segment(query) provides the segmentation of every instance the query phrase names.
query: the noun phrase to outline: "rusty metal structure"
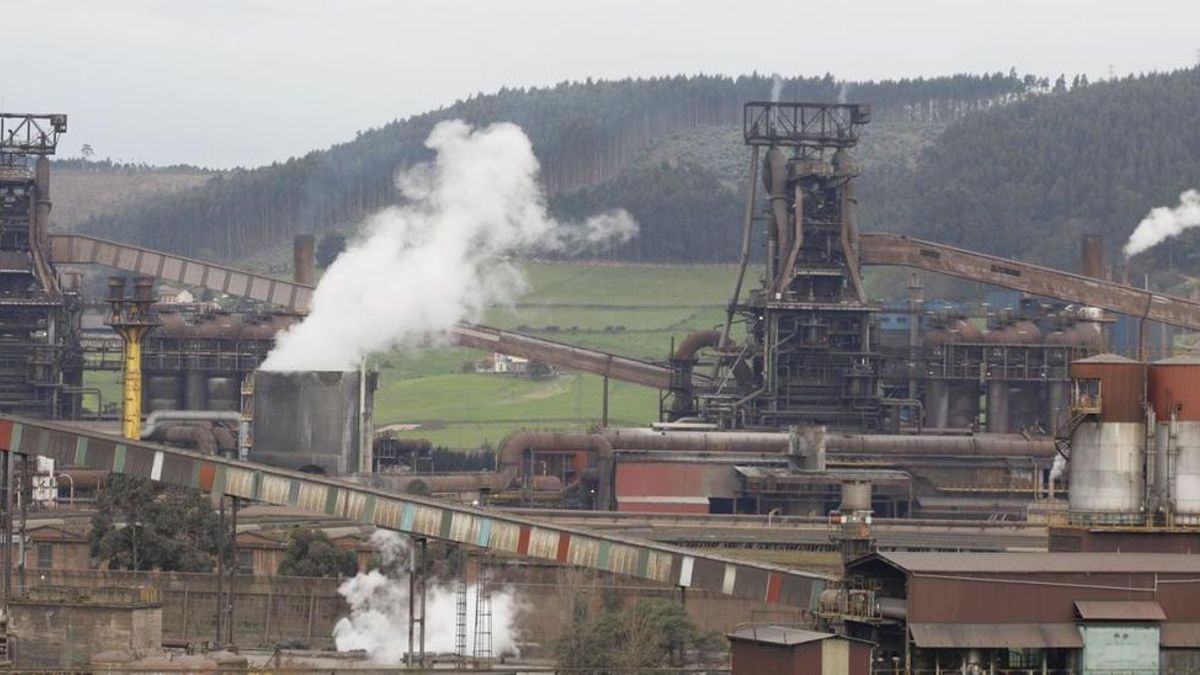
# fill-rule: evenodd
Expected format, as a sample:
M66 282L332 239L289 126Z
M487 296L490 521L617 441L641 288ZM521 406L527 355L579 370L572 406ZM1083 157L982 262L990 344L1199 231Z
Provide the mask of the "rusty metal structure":
M59 464L71 463L190 488L218 497L226 496L295 508L411 535L454 542L502 554L578 566L676 588L700 589L731 597L802 608L812 606L830 578L824 575L763 563L730 560L716 555L521 517L494 510L482 510L409 494L400 494L326 477L112 436L52 422L0 415L0 456L52 456Z
M716 391L698 394L698 412L725 427L773 427L816 424L845 429L876 430L883 425L883 405L878 381L880 366L872 319L875 308L867 303L860 275L857 211L854 183L857 172L849 152L857 143L861 127L870 121L870 107L862 105L752 102L744 107L743 134L745 143L752 148L752 184L743 227L743 244L738 276L720 345L724 353ZM766 264L758 287L741 297L754 223L764 221L767 237ZM761 166L762 185L769 203L764 217L755 214L760 149L765 149ZM737 349L729 339L734 322L745 326L745 342Z
M81 309L78 293L63 287L48 253L48 232L51 207L49 157L55 153L59 136L67 131L67 116L59 114L22 114L0 113L0 411L53 418L74 416L79 412L82 360L78 349Z

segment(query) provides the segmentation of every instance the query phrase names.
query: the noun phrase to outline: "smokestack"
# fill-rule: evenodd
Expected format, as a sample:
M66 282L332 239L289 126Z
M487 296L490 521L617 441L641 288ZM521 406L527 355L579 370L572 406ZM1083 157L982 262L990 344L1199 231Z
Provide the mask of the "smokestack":
M1081 240L1081 274L1092 278L1101 279L1106 278L1104 266L1103 236L1098 234L1084 234Z
M315 285L315 236L311 234L297 234L294 238L293 257L294 282L307 285Z

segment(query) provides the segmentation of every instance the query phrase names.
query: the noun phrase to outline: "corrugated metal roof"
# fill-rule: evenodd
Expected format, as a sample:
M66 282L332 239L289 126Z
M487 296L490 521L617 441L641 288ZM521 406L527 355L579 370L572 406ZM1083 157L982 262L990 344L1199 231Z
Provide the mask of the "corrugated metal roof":
M939 623L910 623L909 628L916 646L926 648L1082 648L1084 644L1076 624L983 624Z
M1154 601L1076 601L1074 605L1078 616L1084 620L1154 621L1165 621L1167 617L1158 602Z
M1101 573L1105 572L1124 573L1163 573L1200 574L1200 555L1163 553L1128 553L1086 552L1080 553L998 552L929 553L888 551L877 553L877 556L907 571L917 573Z
M1113 363L1134 364L1140 362L1117 354L1107 353L1103 353L1077 360L1072 363Z
M763 643L789 646L822 640L836 636L831 634L775 625L767 626L745 626L727 634L727 638Z
M1194 354L1182 354L1161 359L1152 363L1152 365L1200 365L1200 355Z
M1185 623L1173 622L1162 624L1160 628L1160 643L1162 647L1173 648L1193 648L1200 647L1200 623Z

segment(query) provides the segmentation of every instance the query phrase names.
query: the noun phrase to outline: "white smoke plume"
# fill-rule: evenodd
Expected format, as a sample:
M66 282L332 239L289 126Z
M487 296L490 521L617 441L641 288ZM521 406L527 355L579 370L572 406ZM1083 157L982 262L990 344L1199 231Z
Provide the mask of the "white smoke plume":
M400 173L396 183L408 202L373 215L364 225L360 237L328 268L315 291L310 315L299 324L277 336L277 345L262 365L263 370L349 370L369 354L398 346L413 346L444 334L461 320L478 320L488 306L511 303L524 289L524 278L507 257L524 253L579 252L605 244L625 242L637 233L637 225L625 210L611 211L578 224L560 223L547 214L545 193L537 181L539 167L529 139L517 125L504 123L476 129L458 119L437 124L425 142L437 158Z
M1049 478L1052 481L1061 479L1066 473L1068 466L1067 460L1060 454L1056 454L1053 461L1050 473Z
M848 83L843 81L839 83L837 99L837 103L842 104L846 104L848 101L848 97L850 86Z
M774 103L778 103L780 100L783 84L783 78L780 74L776 73L772 75L772 86L770 94L770 102Z
M380 551L386 573L378 569L358 575L342 583L338 590L350 606L351 614L339 620L332 631L337 651L363 650L374 664L401 664L408 650L408 603L407 540L396 533L377 530L371 541ZM428 578L426 594L426 633L425 646L427 654L453 654L456 649L457 601L455 585ZM492 656L518 653L516 638L516 617L522 604L511 590L493 587L491 592ZM473 654L476 611L476 586L468 587L467 620L467 656ZM419 642L419 627L415 639Z
M1200 191L1193 189L1183 192L1180 196L1180 204L1174 208L1166 207L1155 207L1138 225L1130 237L1123 250L1126 257L1131 257L1149 249L1167 239L1178 235L1186 230L1200 225Z

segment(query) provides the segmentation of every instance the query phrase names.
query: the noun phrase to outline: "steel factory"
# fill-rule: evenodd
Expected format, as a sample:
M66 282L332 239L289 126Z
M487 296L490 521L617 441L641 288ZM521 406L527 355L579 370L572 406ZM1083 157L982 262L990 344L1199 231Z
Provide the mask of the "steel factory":
M656 363L477 324L460 323L449 338L458 345L603 377L606 422L590 430L518 430L498 445L491 471L432 472L426 462L431 445L377 431L373 412L379 372L260 371L280 331L305 319L316 284L313 235L296 236L292 280L79 234L51 232L51 157L67 127L67 115L0 114L0 447L3 464L4 614L0 645L7 668L113 671L173 668L230 672L251 667L237 651L301 641L327 670L335 610L318 611L318 583L289 590L268 582L280 524L313 523L358 552L376 530L403 534L417 553L439 546L461 555L454 654L426 650L426 579L410 576L407 665L518 672L491 651L491 588L524 583L549 607L569 572L620 580L628 595L675 598L729 640L733 660L709 672L982 673L1197 672L1200 660L1200 355L1163 349L1176 331L1200 331L1200 302L1134 287L1115 278L1098 235L1082 237L1078 272L1053 269L888 233L859 231L855 149L872 109L860 104L749 102L741 120L749 171L736 277L722 326L688 335ZM198 579L131 584L115 573L68 593L87 556L86 503L115 473L188 488L210 498L233 533L230 567ZM1019 299L1012 308L990 311L924 298L926 275L943 275L1003 288ZM659 422L645 427L608 426L607 390L610 379L660 391ZM869 266L907 269L907 302L882 304L869 298L863 276ZM244 297L243 312L161 300L158 287ZM120 373L122 400L84 404L100 393L84 384L88 370ZM777 564L745 551L829 553L829 565ZM98 298L81 279L94 267L113 275ZM306 610L306 623L277 614L278 595ZM757 238L765 239L765 266L753 265ZM49 491L59 507L39 509Z

